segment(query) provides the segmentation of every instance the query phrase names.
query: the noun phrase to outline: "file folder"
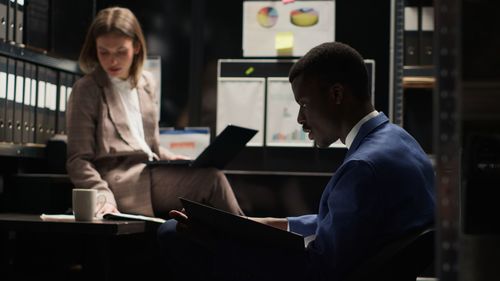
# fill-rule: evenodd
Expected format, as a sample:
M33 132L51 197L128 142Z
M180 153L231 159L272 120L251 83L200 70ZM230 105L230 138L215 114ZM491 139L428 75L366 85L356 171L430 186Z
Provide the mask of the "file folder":
M6 26L7 32L7 42L11 42L15 40L15 24L16 24L15 20L16 6L16 2L11 0L7 0L7 14L8 12L7 19L7 28Z
M0 0L0 40L2 40L6 41L7 39L7 27L8 7L8 1L10 0Z
M29 122L30 132L28 142L31 143L35 143L35 136L37 128L36 125L36 117L37 95L37 69L36 65L32 64L28 64L28 71L26 75L31 81L30 100L30 104L29 108L30 112L29 117Z
M16 69L15 64L15 60L8 57L7 62L7 90L6 113L6 123L5 142L13 142L14 136L13 137L15 119L14 115L15 99L15 73Z
M7 90L7 58L3 56L0 56L0 142L5 142L6 120L6 112Z
M57 129L57 133L60 134L65 134L66 132L66 118L65 118L67 99L66 100L67 93L67 86L68 82L67 82L69 74L68 74L64 72L59 72L59 84L58 107L58 112Z
M46 87L45 74L46 68L44 67L38 66L37 73L37 92L36 115L36 123L35 142L38 144L45 144L47 139L46 128L46 102L45 104L46 98Z
M22 143L23 121L23 111L24 107L23 103L24 99L24 62L17 60L15 62L16 67L15 78L15 98L14 117L13 140L14 143Z
M227 237L239 239L262 246L281 247L288 250L301 251L305 251L305 241L302 235L273 227L262 223L257 222L247 218L229 213L219 209L180 197L179 199L181 202L188 217L194 222L205 226Z
M24 35L23 37L24 27L24 0L17 0L16 3L16 7L15 28L15 42L19 44L24 44Z
M23 116L22 121L23 119L22 132L22 143L27 143L31 142L30 137L32 135L31 128L31 86L31 64L26 62L24 65L24 88L23 111Z
M404 35L403 33L404 41L404 65L419 65L419 57L420 53L419 48L419 7L417 1L409 1L405 1L404 16Z
M71 93L72 95L72 87L78 78L76 75L72 74L67 74L67 80L66 97L66 104L67 106ZM68 119L66 116L67 111L66 113L65 111L65 117L66 123L64 124L66 128Z
M429 6L421 6L421 18L420 25L421 23L420 52L420 65L434 65L433 52L433 47L434 25L434 9L431 5L433 4L428 2Z
M24 14L26 19L24 28L26 37L24 39L25 44L39 49L48 50L49 48L51 36L49 35L50 11L50 6L53 1L46 1L48 0L40 1L32 1L34 0L28 2L25 0Z
M46 76L47 80L46 87L46 109L48 109L47 114L47 124L46 128L48 133L47 138L48 139L53 136L56 132L57 118L57 85L58 81L57 77L57 73L54 69L46 68Z

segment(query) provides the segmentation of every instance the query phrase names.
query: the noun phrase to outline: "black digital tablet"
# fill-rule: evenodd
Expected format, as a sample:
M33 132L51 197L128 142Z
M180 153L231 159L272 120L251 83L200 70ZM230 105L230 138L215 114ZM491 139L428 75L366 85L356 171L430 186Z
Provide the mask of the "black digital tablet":
M215 137L214 141L209 144L200 154L195 160L165 160L151 161L147 162L148 166L160 166L162 165L198 167L214 167L219 169L223 169L246 145L248 142L258 131L253 129L232 125L228 125L220 134Z

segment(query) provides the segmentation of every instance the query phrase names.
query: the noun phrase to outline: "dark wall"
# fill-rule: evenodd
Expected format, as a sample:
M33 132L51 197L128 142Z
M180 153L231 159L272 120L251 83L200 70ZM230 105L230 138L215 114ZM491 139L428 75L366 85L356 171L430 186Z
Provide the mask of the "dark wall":
M132 10L141 24L147 40L148 54L154 56L162 56L162 108L161 121L162 125L179 125L181 117L187 111L188 99L191 31L192 27L191 18L191 1L179 0L158 1L154 0L131 1L117 0L74 0L70 1L62 0L52 0L52 31L51 35L52 41L49 51L54 55L77 60L80 49L93 16L93 8L97 11L112 6L119 6L126 7ZM40 2L49 0L36 0Z
M54 0L50 1L46 0L37 0L34 2L48 2L50 9L50 27L49 32L53 35L50 36L49 49L52 53L58 56L74 60L78 59L80 49L83 44L86 32L93 18L93 1L83 0L70 1L60 0ZM27 3L29 5L33 0Z
M52 50L62 56L76 59L91 17L94 3L96 10L117 5L130 8L136 15L141 23L146 35L150 55L158 55L162 57L162 105L161 124L171 126L201 125L214 127L215 121L216 89L216 74L217 60L221 58L242 58L242 12L243 0L220 0L216 1L196 0L170 0L166 1L148 0L136 1L114 0L76 0L71 1L59 0L51 0L54 11ZM348 43L360 51L365 58L376 60L376 108L388 113L390 17L390 1L350 0L336 0L336 40Z
M376 68L375 95L376 99L375 104L377 110L382 111L388 114L388 105L389 101L388 97L389 89L389 61L390 39L390 0L377 1L363 0L338 0L336 3L336 41L340 41L348 44L354 47L363 55L365 59L374 59L376 63Z
M189 81L190 49L191 31L192 27L191 22L191 2L183 0L156 1L152 0L146 1L99 1L100 4L99 9L109 6L118 5L129 7L137 16L144 30L147 40L149 55L161 56L162 62L162 88L161 121L162 125L177 126L183 126L181 119L187 112Z
M466 81L483 81L496 82L500 81L500 58L499 54L500 40L500 36L498 36L498 29L500 26L500 18L497 13L500 9L500 2L493 0L467 0L463 2L463 32L462 41L464 54L463 59L463 79Z
M376 108L388 114L389 68L390 22L390 1L350 0L336 0L336 40L349 44L358 50L367 59L374 59L376 63L376 81L375 102ZM204 63L201 114L200 120L190 120L195 124L201 124L205 126L215 127L216 81L217 60L221 58L242 58L242 0L212 1L206 8L205 28ZM231 13L225 13L221 11L231 11Z

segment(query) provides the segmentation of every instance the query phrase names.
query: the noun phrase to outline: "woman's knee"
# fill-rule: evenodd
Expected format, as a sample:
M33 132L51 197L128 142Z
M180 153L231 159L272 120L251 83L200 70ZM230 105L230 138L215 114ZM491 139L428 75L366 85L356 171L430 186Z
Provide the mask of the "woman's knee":
M202 170L204 171L203 172L207 181L208 182L212 182L214 187L217 188L224 187L228 187L229 184L227 180L226 176L221 170L214 168L206 168Z
M218 178L225 177L224 173L220 170L216 168L211 167L209 168L204 168L204 172L209 176L212 178Z

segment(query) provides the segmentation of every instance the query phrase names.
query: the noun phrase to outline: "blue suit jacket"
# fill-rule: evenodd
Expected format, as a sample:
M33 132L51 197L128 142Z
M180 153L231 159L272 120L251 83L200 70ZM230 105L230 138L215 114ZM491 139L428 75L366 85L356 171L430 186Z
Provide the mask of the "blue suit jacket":
M315 234L316 238L308 247L309 258L308 273L311 279L339 280L361 263L364 259L380 250L384 244L413 229L433 223L435 211L434 171L427 156L416 141L403 129L390 123L385 114L381 113L362 125L343 162L326 186L321 199L318 214L288 218L291 231L307 236Z

